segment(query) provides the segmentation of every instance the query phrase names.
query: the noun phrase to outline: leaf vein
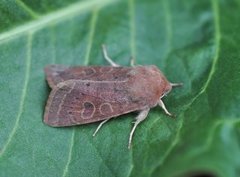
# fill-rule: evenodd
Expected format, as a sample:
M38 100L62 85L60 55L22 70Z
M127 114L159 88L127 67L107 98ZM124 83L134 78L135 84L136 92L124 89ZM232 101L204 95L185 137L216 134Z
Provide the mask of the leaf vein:
M238 119L223 119L225 120L220 120L216 122L210 130L207 137L205 144L199 148L193 151L190 156L192 156L193 157L198 155L199 154L203 154L203 153L208 151L210 148L212 144L212 143L215 139L215 137L214 136L217 131L217 128L221 127L220 126L228 124L228 125L233 127L234 126L239 123L240 123L240 120Z
M17 130L19 123L21 117L23 112L25 99L26 99L27 91L27 89L30 77L31 59L32 39L33 33L29 33L28 37L27 48L26 66L25 77L25 79L21 96L19 106L19 110L17 114L15 123L11 132L10 133L8 138L0 153L0 158L4 154L11 142Z
M136 63L136 27L135 22L136 24L135 20L136 22L135 15L135 0L128 0L128 4L129 18L130 37L130 41L128 42L130 42L129 46L131 50L131 54L135 61ZM135 163L131 163L131 165L129 169L128 174L127 176L131 176L132 172L133 172L134 164ZM133 161L133 150L130 151L130 156L128 156L132 159L130 160Z
M22 1L20 0L16 0L16 4L28 13L33 19L36 19L40 16L35 12L28 6Z
M218 3L214 0L211 0L212 7L213 11L214 19L215 37L215 43L216 47L215 54L213 58L213 61L211 69L208 77L206 82L200 92L193 98L191 102L187 104L186 109L180 114L182 115L186 112L199 96L206 92L207 87L208 87L211 80L214 74L216 69L216 65L219 57L220 41L221 36L220 31L219 11ZM176 137L173 141L173 142L165 154L163 158L157 166L160 167L166 159L170 153L174 148L179 141L180 139L180 133L183 126L183 119L181 119L179 128L178 128L177 132ZM154 169L151 173L151 177L154 172Z
M85 56L85 60L84 64L87 65L88 65L89 61L89 58L93 42L93 41L95 30L96 25L97 21L97 17L99 9L95 9L92 14L91 20L90 22L90 26L89 39L87 47ZM69 166L71 162L72 158L72 155L74 143L75 132L75 128L74 128L72 133L69 149L68 159L65 167L63 171L63 175L61 176L65 177L66 177L66 176L68 172Z
M100 153L98 147L97 149L95 145L94 147L94 145L91 140L90 140L88 136L87 135L87 139L91 145L95 150L97 155L99 158L103 163L106 167L111 173L113 176L118 176L118 175L114 173L114 172L109 166L109 164L108 166L105 160L104 160Z
M88 43L85 56L85 60L84 65L88 65L89 63L90 57L90 53L92 48L93 40L95 32L96 25L97 21L98 12L98 8L97 8L93 11L90 23L90 30L89 34Z
M65 19L71 18L73 16L77 15L95 8L97 6L103 6L109 4L109 3L117 1L118 0L101 0L103 1L96 0L92 0L90 1L81 1L73 4L63 9L58 10L52 13L42 16L36 20L27 23L23 25L17 27L13 29L0 34L0 43L4 42L5 40L9 40L13 38L15 38L23 34L30 32L36 31L45 27L55 22L61 21Z
M168 49L167 53L168 55L171 50L172 36L172 25L171 20L172 18L170 9L169 4L170 3L166 0L163 0L163 6L165 14L165 18L166 30L167 43Z
M68 172L70 163L72 158L72 154L74 143L75 132L75 128L73 128L73 130L70 142L69 150L68 159L65 167L63 171L63 175L61 176L65 177L66 177L66 176Z
M51 28L51 37L52 51L53 52L52 56L53 54L52 59L52 63L55 63L56 59L56 41L55 30L55 26L53 23L50 28Z
M129 14L130 20L129 19L130 33L130 46L132 58L133 56L135 60L136 54L136 37L135 39L136 33L135 18L135 0L129 0L128 3Z

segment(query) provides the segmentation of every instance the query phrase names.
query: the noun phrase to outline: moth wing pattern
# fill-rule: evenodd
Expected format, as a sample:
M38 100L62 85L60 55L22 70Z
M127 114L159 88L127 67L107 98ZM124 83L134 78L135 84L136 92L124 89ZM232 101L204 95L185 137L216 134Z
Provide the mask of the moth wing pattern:
M100 82L85 80L69 80L67 81L61 82L54 87L51 92L46 106L44 118L44 122L52 126L58 127L65 126L69 126L89 123L107 119L131 112L139 109L139 102L132 103L130 99L129 95L125 88L127 84L126 82L117 83L109 82Z
M78 80L82 80L103 81L111 81L118 80L116 81L125 80L127 76L126 73L130 72L133 69L130 67L121 67L101 66L94 66L90 67L86 66L81 66L69 67L62 65L49 65L45 67L45 69L46 77L50 87L52 88L54 87L61 82L62 82L73 79Z

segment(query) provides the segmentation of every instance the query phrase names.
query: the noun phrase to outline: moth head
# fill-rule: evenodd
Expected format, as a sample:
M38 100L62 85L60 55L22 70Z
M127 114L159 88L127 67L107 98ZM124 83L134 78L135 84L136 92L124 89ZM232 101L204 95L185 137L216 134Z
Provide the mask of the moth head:
M172 89L172 88L179 87L180 87L184 84L180 83L171 83L167 81L166 84L166 86L165 87L162 95L161 98L167 95Z
M166 81L166 85L163 91L161 98L165 96L172 90L172 86L171 83L167 82Z

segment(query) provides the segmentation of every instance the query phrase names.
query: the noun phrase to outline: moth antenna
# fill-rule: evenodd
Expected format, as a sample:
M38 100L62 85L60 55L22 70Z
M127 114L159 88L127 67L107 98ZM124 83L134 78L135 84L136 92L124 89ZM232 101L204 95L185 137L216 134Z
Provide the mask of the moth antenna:
M183 86L183 83L171 83L169 84L173 87L179 87Z
M106 59L111 66L115 67L119 67L119 65L114 62L113 61L108 55L106 47L103 43L102 46L102 50L104 58Z

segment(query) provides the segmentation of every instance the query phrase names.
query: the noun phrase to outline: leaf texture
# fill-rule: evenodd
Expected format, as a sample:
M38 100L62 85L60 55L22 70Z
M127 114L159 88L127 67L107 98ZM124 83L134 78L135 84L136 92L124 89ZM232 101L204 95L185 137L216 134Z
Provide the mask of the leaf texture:
M44 1L22 0L10 1L2 0L0 4L0 157L0 176L72 176L93 177L97 176L118 177L130 177L141 176L164 177L193 176L197 174L207 174L222 177L238 177L240 173L240 88L240 52L239 48L240 38L239 32L240 28L240 0L203 0L199 1L177 0L124 0L120 1L112 0L93 0L85 1L69 0ZM108 46L109 53L116 63L123 65L128 65L130 56L135 57L138 64L143 65L153 64L159 67L171 82L184 82L184 87L171 92L164 100L168 109L178 115L175 120L169 118L157 107L151 110L149 116L136 130L131 151L127 149L128 136L136 113L125 115L109 121L100 131L95 138L91 137L98 123L66 128L53 128L46 125L42 122L44 109L50 90L45 80L43 69L47 64L82 65L106 65L101 53L100 47L103 42Z

